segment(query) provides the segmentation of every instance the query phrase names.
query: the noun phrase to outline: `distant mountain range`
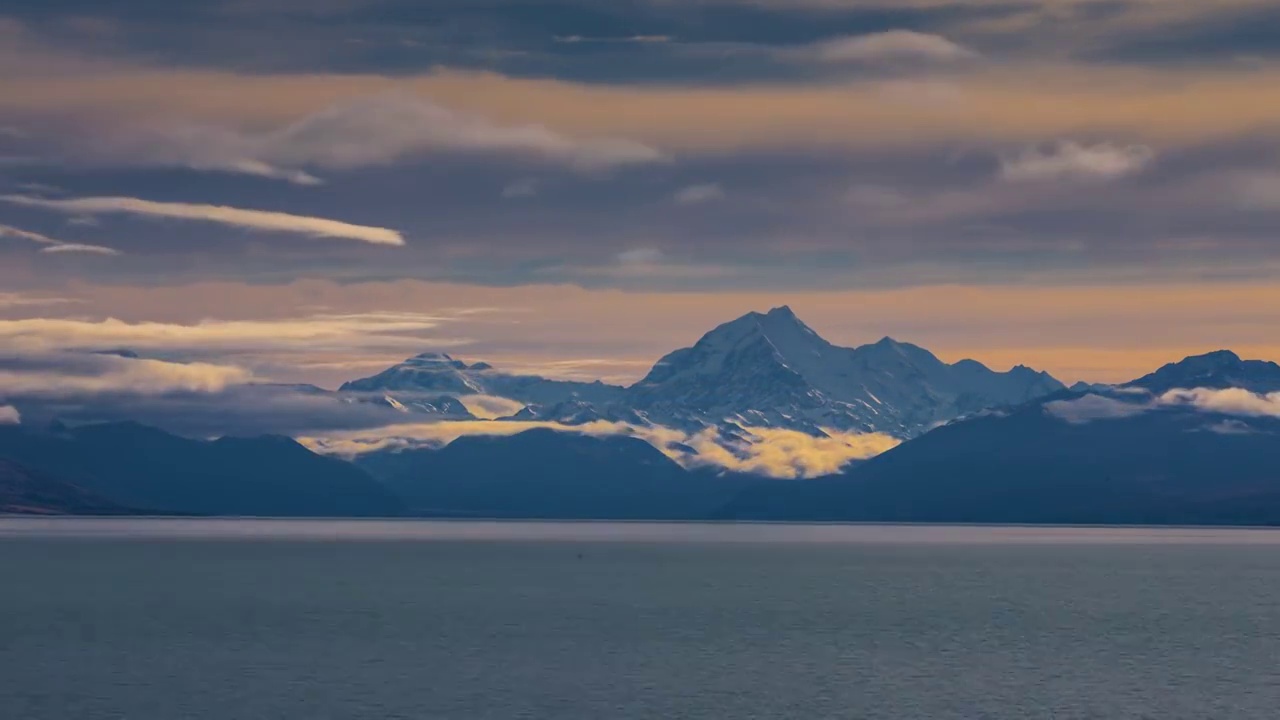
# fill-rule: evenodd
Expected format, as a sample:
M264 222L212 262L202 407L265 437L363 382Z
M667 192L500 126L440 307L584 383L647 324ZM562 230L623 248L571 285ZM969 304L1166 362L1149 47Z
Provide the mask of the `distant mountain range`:
M593 403L611 403L621 396L623 389L597 381L589 383L555 380L534 376L506 374L483 362L468 364L441 353L423 353L373 376L345 383L338 389L342 392L384 394L408 393L410 398L422 395L449 396L485 395L506 398L528 404L553 404L571 400L580 400Z
M198 441L134 422L28 422L0 427L0 512L103 513L145 511L201 515L522 517L529 518L694 519L977 522L1280 524L1280 366L1221 351L1190 357L1120 386L1079 384L1069 389L1045 373L1022 367L999 373L971 360L947 364L920 347L888 339L853 349L826 342L785 307L747 315L715 328L692 346L668 354L632 387L506 374L484 363L469 364L440 354L424 354L333 392L310 386L251 386L230 398L268 400L261 408L217 415L236 419L277 412L291 398L303 397L302 412L320 408L352 421L417 423L466 419L471 433L480 426L467 404L488 395L513 401L523 409L492 422L494 431L439 444L397 442L347 460L315 454L289 437L273 435ZM827 477L790 482L726 471L726 458L746 458L772 440L766 430L787 430L830 442L840 433L884 432L905 440L898 447ZM719 461L688 445L695 438L717 437ZM187 394L178 407L199 413L199 398ZM516 433L510 424L520 421L551 426Z
M1268 393L1280 391L1280 366L1274 362L1257 360L1243 360L1233 352L1222 350L1188 358L1181 361L1168 364L1150 374L1124 384L1123 387L1140 388L1156 394L1160 394L1176 389L1204 388L1215 389L1237 388L1256 393Z
M751 313L713 329L691 347L679 349L660 359L643 380L629 387L550 380L538 377L503 374L487 363L467 364L442 354L421 354L374 376L343 384L341 391L383 396L407 408L420 397L449 393L464 400L469 395L497 395L527 404L525 410L509 419L554 421L571 426L597 421L658 425L690 431L711 427L788 429L822 436L824 429L884 433L907 439L943 422L989 407L1017 404L1064 389L1064 385L1047 374L1019 366L1008 372L996 372L971 359L948 365L923 348L886 338L874 344L851 349L832 345L801 321L787 306L764 313Z
M723 518L760 520L1130 524L1280 524L1280 418L1206 411L1189 405L1149 405L1150 397L1121 393L1113 396L1066 394L1034 402L1008 412L991 413L946 425L845 471L838 476L800 483L760 483L747 490L725 508Z

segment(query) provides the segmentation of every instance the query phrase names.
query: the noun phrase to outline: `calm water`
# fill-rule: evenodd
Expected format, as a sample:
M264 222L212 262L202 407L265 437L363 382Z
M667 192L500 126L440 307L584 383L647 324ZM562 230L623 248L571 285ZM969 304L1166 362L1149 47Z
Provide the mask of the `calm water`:
M1280 706L1280 534L1261 531L1056 530L952 528L222 521L0 521L0 718L30 720L248 720L352 718L571 718L575 719L910 718L1018 719L1037 718L1275 718Z

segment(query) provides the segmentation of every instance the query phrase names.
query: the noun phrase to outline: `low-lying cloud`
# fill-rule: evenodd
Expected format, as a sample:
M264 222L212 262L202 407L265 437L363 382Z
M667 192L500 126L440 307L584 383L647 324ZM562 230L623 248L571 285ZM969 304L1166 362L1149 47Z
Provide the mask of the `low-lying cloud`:
M494 396L476 394L457 397L458 401L475 417L484 420L490 420L514 415L525 407L524 403L506 398Z
M12 425L21 423L21 416L17 409L12 406L6 405L0 405L0 425Z
M242 368L208 363L177 363L151 359L123 357L115 355L64 353L31 357L0 358L0 397L54 398L117 393L153 395L177 392L210 393L219 392L230 386L252 381L252 374Z
M474 420L400 424L371 429L300 438L300 442L318 452L350 457L377 451L443 446L460 437L473 435L508 436L537 428L597 436L626 435L645 440L686 467L712 467L731 471L791 479L816 477L835 473L852 461L866 459L896 446L900 441L886 435L828 432L826 437L816 437L789 430L751 428L746 434L750 442L727 442L713 428L690 434L664 426L637 426L623 423L600 421L579 425L534 421L527 422Z
M1049 402L1044 404L1044 410L1053 416L1072 424L1082 424L1098 420L1120 419L1142 414L1152 408L1149 402L1133 402L1095 394L1087 394L1079 398Z
M1213 389L1197 388L1195 389L1173 389L1161 396L1160 403L1166 405L1189 405L1201 410L1223 414L1262 417L1280 417L1280 391L1261 395L1241 388Z
M836 473L852 462L869 458L891 449L901 442L895 438L881 433L846 433L825 428L826 437L817 437L793 430L762 428L748 428L750 442L733 444L728 447L714 430L705 431L685 442L697 452L692 457L672 456L688 464L717 466L733 471L790 479L819 477Z
M1116 389L1126 395L1124 399L1095 394L1087 394L1078 398L1045 403L1044 410L1051 415L1072 424L1082 424L1098 420L1122 419L1161 409L1176 408L1188 408L1209 413L1247 417L1280 417L1280 392L1261 394L1241 388L1206 388L1174 389L1157 396L1136 388Z

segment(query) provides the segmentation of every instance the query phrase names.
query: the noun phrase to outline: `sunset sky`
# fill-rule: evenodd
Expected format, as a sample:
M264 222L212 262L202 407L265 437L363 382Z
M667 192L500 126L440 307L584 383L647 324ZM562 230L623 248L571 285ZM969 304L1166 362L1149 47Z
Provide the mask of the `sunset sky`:
M785 304L832 342L854 346L888 335L930 348L948 361L970 356L1003 370L1022 362L1066 380L1126 380L1189 354L1227 347L1249 357L1280 358L1280 6L1272 0L241 0L6 0L0 3L0 349L21 353L129 347L149 356L241 369L254 377L335 385L427 349L560 377L633 381L663 354L738 314Z

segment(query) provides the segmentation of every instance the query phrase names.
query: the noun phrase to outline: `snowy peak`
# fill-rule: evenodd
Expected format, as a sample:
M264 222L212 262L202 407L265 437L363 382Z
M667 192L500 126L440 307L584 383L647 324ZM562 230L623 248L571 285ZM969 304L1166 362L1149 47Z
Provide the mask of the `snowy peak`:
M427 352L415 356L404 361L403 366L432 371L468 370L489 369L489 365L481 363L469 367L465 362L454 359L446 353Z
M1168 364L1150 374L1126 384L1129 387L1139 387L1155 393L1162 393L1175 388L1241 388L1260 393L1280 392L1280 366L1273 362L1257 360L1244 360L1234 352L1227 350L1219 350L1209 353L1188 357L1178 362Z
M462 397L470 395L488 395L512 399L522 403L554 404L577 400L588 402L609 402L621 395L622 388L597 382L589 383L548 379L537 376L503 373L484 361L469 364L443 353L427 352L412 357L375 375L343 384L340 389L345 392L376 394L409 407L424 403L440 407L442 397Z
M821 354L830 345L796 317L789 307L783 306L764 313L752 312L716 327L701 338L692 347L678 350L663 357L635 388L650 388L675 381L684 382L691 378L718 378L725 381L747 381L747 376L774 375L779 382L795 383L800 381L791 365L799 358Z
M749 428L784 428L819 436L827 428L844 431L882 432L901 437L915 436L942 422L990 407L1021 403L1064 389L1050 376L1020 366L1007 373L994 372L972 359L949 365L924 348L888 337L854 349L830 344L785 305L762 312L751 312L713 328L691 346L664 355L641 381L626 389L603 384L560 381L533 376L506 374L485 363L469 364L443 353L423 353L374 376L345 384L343 391L375 394L380 401L409 408L448 408L444 398L480 394L510 398L526 405L521 417L576 423L598 420L661 425L685 429L718 428L722 433Z
M629 401L659 423L664 416L693 417L708 425L729 421L750 426L778 426L810 432L815 428L830 427L845 430L880 431L902 436L917 434L937 423L989 406L1017 403L1063 389L1061 384L1047 375L1023 368L997 374L974 360L948 365L924 348L887 337L875 343L852 349L831 345L784 306L763 313L753 312L717 327L692 346L664 356L644 380L629 389Z
M455 359L446 354L430 352L417 355L376 375L343 384L339 390L350 392L371 392L401 391L466 394L481 394L485 390L472 378L473 373L466 363Z

